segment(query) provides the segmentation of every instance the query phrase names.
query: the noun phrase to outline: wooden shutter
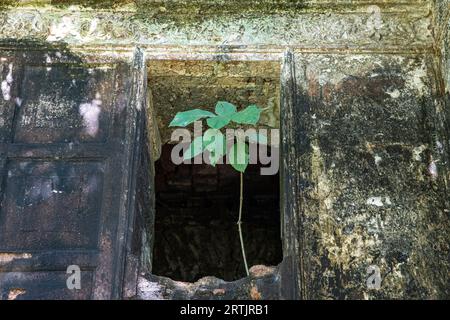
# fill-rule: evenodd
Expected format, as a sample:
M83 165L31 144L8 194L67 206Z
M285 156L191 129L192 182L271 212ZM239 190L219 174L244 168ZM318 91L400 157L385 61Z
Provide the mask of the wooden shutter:
M0 292L1 299L108 299L121 298L127 243L133 218L134 175L143 123L141 114L145 85L145 70L142 54L138 49L132 62L89 62L65 51L56 50L2 51L0 65L3 96L0 100ZM69 276L66 272L68 265L78 265L81 269L81 290L68 289L65 282Z

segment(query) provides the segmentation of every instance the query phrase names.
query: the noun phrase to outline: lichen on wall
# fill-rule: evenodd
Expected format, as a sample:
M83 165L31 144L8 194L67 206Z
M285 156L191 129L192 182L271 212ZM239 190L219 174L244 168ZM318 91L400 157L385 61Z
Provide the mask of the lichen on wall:
M190 3L181 0L168 2L140 1L130 4L125 0L122 5L112 9L106 5L113 1L103 1L104 5L83 6L93 1L64 1L65 5L51 1L45 1L38 4L27 2L17 7L8 6L0 12L0 38L33 38L51 41L64 41L74 46L91 45L138 45L145 46L164 45L187 46L218 46L225 50L229 46L271 46L278 48L293 46L304 48L331 47L357 47L378 50L389 47L394 47L402 50L414 48L419 49L431 45L432 41L429 12L427 1L416 0L407 5L391 0L380 6L375 6L365 1L346 1L327 8L329 1L263 1L258 4L249 0L232 6L228 1L214 1L200 0Z
M313 249L306 263L306 271L309 282L310 297L339 299L410 298L448 298L449 249L448 192L446 186L448 167L442 148L444 141L437 139L436 113L431 86L434 79L431 61L421 56L405 56L363 55L341 56L323 55L299 55L296 63L299 89L309 111L302 117L310 147L301 157L300 167L306 177L302 212L306 216L305 235ZM366 284L368 266L377 266L381 272L382 281L380 290L370 290Z

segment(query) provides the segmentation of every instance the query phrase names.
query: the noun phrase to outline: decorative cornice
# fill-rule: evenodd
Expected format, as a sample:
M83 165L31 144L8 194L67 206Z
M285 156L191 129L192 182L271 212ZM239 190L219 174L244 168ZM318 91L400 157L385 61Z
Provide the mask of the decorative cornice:
M416 11L420 7L424 8L430 5L434 0L257 0L259 1L251 0L0 0L0 6L12 8L46 7L51 8L73 8L102 10L106 9L143 11L163 8L168 12L173 13L193 13L197 9L202 11L202 13L212 12L217 13L251 11L265 12L269 11L298 10L304 11L315 10L331 10L335 11L361 8L371 5L376 5L380 7L384 10L390 8L397 10L403 6L403 9L409 11Z
M342 12L326 13L306 12L240 13L212 15L170 16L164 12L142 13L130 11L80 10L37 8L18 8L0 11L0 40L6 41L12 39L29 39L52 42L63 42L76 47L89 45L98 47L125 46L210 46L257 47L286 46L311 49L342 48L369 50L385 48L415 51L431 47L433 42L430 28L431 18L424 10L416 13L385 12L376 6L367 6L366 12Z

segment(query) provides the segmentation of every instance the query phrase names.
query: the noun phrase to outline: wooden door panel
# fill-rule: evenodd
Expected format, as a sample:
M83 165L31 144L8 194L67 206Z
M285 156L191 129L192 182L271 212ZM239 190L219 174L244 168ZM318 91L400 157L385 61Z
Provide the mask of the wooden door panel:
M108 85L104 83L114 83L116 66L112 65L88 68L75 65L60 64L49 67L43 66L25 66L19 93L21 105L18 111L14 139L14 143L45 143L78 142L82 143L91 142L106 142L108 134L108 129L115 104Z
M10 161L7 166L8 179L5 187L2 214L0 218L0 243L2 243L2 250L42 250L50 247L55 250L70 249L96 249L98 240L99 221L101 209L101 201L104 165L100 162L42 161Z
M1 299L101 299L120 298L122 294L122 279L124 274L128 218L133 216L129 202L133 200L134 185L133 165L139 140L134 138L143 131L139 103L135 96L137 91L136 74L146 73L142 63L136 65L131 59L127 62L88 62L67 53L26 50L26 53L14 52L2 54L0 74L7 82L3 87L0 109L0 291ZM68 289L65 282L69 276L66 271L71 264L81 268L81 289Z

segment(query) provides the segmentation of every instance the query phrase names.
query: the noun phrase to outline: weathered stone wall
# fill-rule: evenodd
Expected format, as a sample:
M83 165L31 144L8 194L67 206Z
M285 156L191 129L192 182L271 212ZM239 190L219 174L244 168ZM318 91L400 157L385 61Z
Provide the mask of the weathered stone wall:
M41 43L40 50L45 53L46 46L62 43L85 61L114 61L124 59L137 46L142 48L149 63L153 60L264 61L284 64L290 78L281 80L280 87L284 97L289 96L290 106L280 104L284 143L290 143L282 155L290 189L281 190L292 209L290 220L286 222L285 249L296 253L290 270L286 261L279 266L280 277L268 276L271 288L283 297L284 286L296 287L288 297L330 299L367 298L449 298L449 209L449 70L449 0L388 0L375 3L364 0L338 0L258 1L159 1L142 0L14 1L0 1L0 41L3 52L16 47L31 48L29 40ZM367 269L371 265L379 266L383 280L380 290L369 290L366 285ZM204 286L207 292L203 297L214 297L214 281L224 288L228 285L215 280L205 284L181 285L190 290L181 296L192 298L199 287ZM230 293L230 298L252 297L249 278L242 280L244 292ZM178 285L168 280L151 278L165 289ZM7 89L8 64L2 64L2 81ZM298 274L298 283L293 283L286 270ZM289 50L293 58L287 67L284 53ZM273 297L271 292L262 297Z
M139 279L138 290L138 298L149 300L180 300L184 299L191 300L237 300L241 299L246 300L277 300L280 296L280 278L281 276L279 268L256 265L249 269L249 276L235 281L227 282L212 276L204 277L193 283L175 281L169 278L152 275L148 275Z
M449 251L448 233L449 229L447 139L439 133L440 120L437 116L434 87L436 80L432 58L420 55L321 55L297 55L295 62L298 100L306 112L294 114L294 118L301 123L308 142L300 152L301 159L297 168L305 178L301 211L305 217L302 238L307 255L304 266L307 277L308 297L321 298L448 298ZM382 282L380 291L366 290L366 270L369 265L376 265L381 269Z

